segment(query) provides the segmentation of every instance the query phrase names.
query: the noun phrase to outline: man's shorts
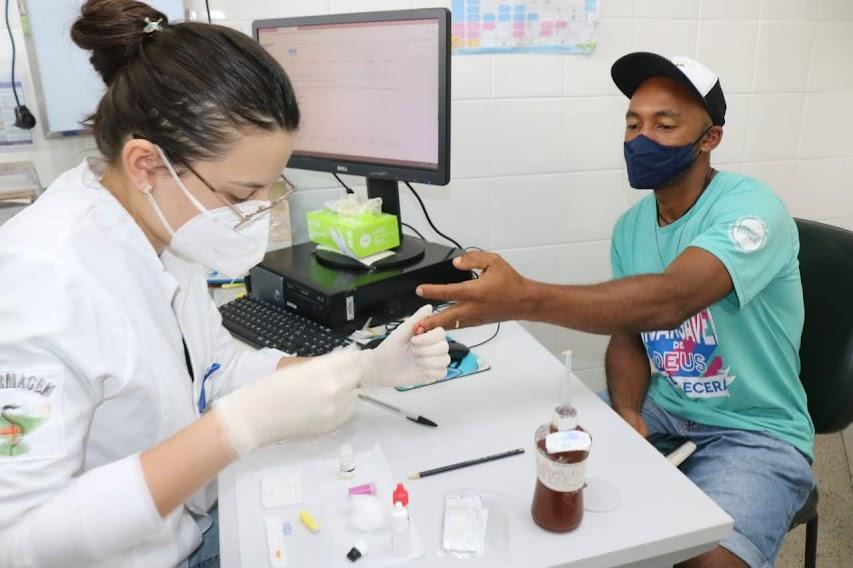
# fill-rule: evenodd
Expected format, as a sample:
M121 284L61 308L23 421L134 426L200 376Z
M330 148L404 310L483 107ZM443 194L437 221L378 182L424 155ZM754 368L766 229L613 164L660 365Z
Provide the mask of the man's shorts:
M218 503L208 511L209 520L207 523L197 521L203 534L203 538L202 542L199 546L191 555L189 559L188 568L220 568L220 562L218 508ZM207 521L208 517L199 517Z
M661 444L675 447L688 440L696 443L697 449L680 467L683 473L735 520L734 530L719 543L754 568L772 566L794 516L804 504L814 485L812 468L807 458L791 445L769 433L710 426L691 422L668 412L656 404L650 397L646 397L641 413L656 447ZM610 405L606 390L598 395Z

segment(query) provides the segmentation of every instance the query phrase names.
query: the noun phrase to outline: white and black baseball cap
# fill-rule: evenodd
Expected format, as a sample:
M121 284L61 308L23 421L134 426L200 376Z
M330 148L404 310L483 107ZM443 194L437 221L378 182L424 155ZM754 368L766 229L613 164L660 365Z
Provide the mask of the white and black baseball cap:
M653 77L668 77L685 85L702 101L714 125L723 126L725 122L726 103L718 76L712 71L700 63L688 57L676 56L669 58L649 52L634 52L626 55L618 59L611 68L611 75L616 85L622 93L631 98L638 87L646 80Z

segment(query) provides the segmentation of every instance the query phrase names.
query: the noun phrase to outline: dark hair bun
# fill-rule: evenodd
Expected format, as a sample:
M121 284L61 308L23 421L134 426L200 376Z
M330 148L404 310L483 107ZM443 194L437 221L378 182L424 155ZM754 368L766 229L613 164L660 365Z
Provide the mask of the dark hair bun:
M92 51L90 61L108 86L111 84L118 71L127 65L137 54L149 34L145 32L146 18L153 23L160 20L163 27L169 22L164 14L142 2L131 0L88 0L82 5L80 18L76 20L71 29L72 40L81 48Z

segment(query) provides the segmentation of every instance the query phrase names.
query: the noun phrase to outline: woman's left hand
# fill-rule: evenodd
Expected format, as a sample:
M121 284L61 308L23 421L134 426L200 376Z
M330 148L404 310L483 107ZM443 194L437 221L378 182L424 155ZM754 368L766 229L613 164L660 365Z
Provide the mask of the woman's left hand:
M381 387L392 387L404 385L430 383L445 377L450 361L445 330L439 327L416 337L413 332L416 325L433 313L432 305L425 305L401 324L375 349L362 351L367 370L361 385L365 390Z

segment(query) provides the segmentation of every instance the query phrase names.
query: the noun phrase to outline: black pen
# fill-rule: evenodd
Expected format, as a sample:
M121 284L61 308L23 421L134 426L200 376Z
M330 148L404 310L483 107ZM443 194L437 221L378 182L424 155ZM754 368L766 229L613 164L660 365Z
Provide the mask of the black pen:
M510 451L475 459L436 468L409 475L409 479L418 479L429 476L466 467L497 460L521 454L526 451L522 448L518 448Z
M375 405L382 408L401 415L413 422L434 428L437 427L436 423L424 417L407 411L380 400L371 397L363 394L358 394L359 398L364 401Z

